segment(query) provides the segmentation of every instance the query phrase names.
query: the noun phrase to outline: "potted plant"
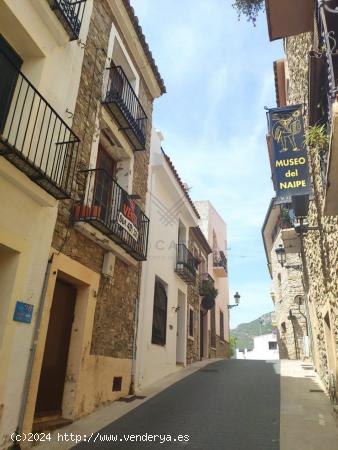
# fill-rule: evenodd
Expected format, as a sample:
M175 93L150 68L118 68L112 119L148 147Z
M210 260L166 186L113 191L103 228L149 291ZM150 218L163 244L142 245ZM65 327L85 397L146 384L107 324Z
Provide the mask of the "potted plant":
M248 21L253 23L254 27L256 22L258 14L265 8L265 0L234 0L234 3L232 4L233 8L237 11L239 20L243 14L247 19Z
M290 228L292 227L291 220L289 212L290 211L286 208L281 208L280 219L280 225L282 229Z
M93 218L100 218L101 216L101 206L93 205L94 206L86 205L75 205L74 208L74 216L75 220Z
M214 287L214 283L210 280L207 280L202 283L201 293L202 299L202 304L203 308L208 310L213 308L215 304L215 300L218 294L218 290Z

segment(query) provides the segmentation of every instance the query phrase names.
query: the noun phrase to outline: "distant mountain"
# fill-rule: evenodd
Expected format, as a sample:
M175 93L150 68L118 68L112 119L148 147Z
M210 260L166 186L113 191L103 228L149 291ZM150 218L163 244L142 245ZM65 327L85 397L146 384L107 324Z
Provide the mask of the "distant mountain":
M238 325L235 329L231 330L231 336L236 337L237 341L236 347L242 350L245 348L249 350L249 351L253 349L253 337L263 334L268 334L272 332L272 313L267 313L254 320L251 322Z

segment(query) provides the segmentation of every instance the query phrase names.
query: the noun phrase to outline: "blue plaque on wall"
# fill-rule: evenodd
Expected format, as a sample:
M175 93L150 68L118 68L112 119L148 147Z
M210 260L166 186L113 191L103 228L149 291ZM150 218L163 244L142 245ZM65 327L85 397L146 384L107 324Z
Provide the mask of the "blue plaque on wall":
M26 303L19 301L17 301L14 313L13 320L16 321L26 323L31 323L33 310L34 305Z

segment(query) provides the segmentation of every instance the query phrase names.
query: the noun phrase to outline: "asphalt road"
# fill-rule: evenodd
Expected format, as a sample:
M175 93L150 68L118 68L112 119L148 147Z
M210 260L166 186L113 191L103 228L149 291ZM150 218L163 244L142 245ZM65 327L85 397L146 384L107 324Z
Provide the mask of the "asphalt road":
M279 364L261 361L230 360L216 362L181 380L103 429L99 433L94 435L91 442L83 442L74 448L83 450L104 448L115 449L179 449L183 448L205 450L223 449L228 450L279 450L280 387ZM149 435L160 435L155 442L149 442ZM109 437L110 441L101 441Z

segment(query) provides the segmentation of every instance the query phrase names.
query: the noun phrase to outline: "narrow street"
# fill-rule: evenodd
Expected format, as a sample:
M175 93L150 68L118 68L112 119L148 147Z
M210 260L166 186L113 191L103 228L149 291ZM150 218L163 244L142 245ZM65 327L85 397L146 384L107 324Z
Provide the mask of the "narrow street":
M100 442L108 436L117 436L120 441L115 447L121 449L152 448L187 448L205 450L217 449L240 450L279 450L280 387L279 362L227 360L213 363L178 382L100 431L95 442L83 442L74 448L80 449L97 448L115 448L112 442ZM172 442L123 442L126 435L170 435ZM180 435L189 435L189 442L173 442Z

